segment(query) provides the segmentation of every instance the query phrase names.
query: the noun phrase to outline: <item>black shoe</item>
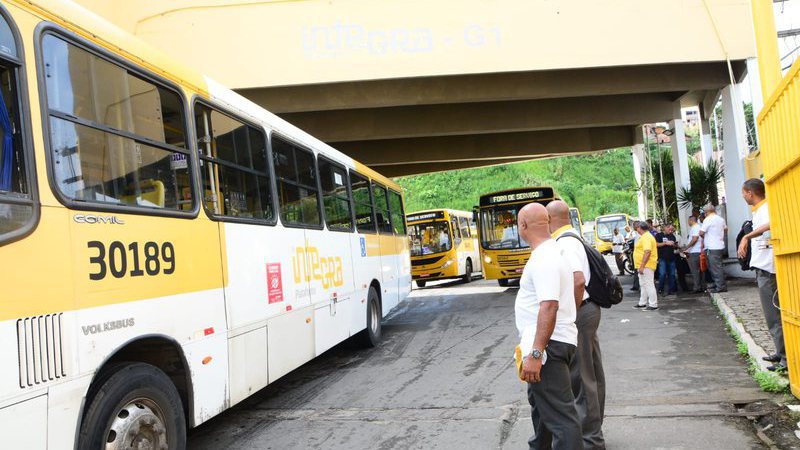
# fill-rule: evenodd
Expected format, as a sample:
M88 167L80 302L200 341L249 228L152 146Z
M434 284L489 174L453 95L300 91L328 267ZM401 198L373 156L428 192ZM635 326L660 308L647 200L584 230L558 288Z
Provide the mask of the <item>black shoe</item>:
M784 372L788 370L786 366L780 363L776 363L767 367L767 370L775 372Z
M637 292L641 289L637 288L632 288L629 290L636 292Z
M641 305L637 304L633 306L633 308L638 309L644 309L648 306L644 305Z
M657 306L653 307L649 306L647 306L643 309L646 311L654 311L659 309L659 307Z
M692 291L692 293L697 294L701 294L706 292L705 290L699 289L701 290L696 290Z
M659 290L657 291L658 295L664 295L664 291L663 290Z
M766 356L762 357L762 360L773 363L779 363L781 360L781 356L776 353L777 354L773 354Z
M670 292L666 295L677 295L677 292L675 291L671 292Z

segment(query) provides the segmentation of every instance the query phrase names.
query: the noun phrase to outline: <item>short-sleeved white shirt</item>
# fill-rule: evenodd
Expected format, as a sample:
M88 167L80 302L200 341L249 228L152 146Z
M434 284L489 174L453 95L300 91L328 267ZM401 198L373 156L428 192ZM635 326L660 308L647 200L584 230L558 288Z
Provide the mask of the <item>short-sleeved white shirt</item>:
M723 218L716 214L713 214L706 217L702 224L701 229L705 234L704 239L705 248L709 250L721 250L725 248L724 237L725 231L725 222Z
M612 243L612 253L616 254L620 253L623 253L623 247L625 240L625 238L621 235L623 234L617 234L613 236Z
M688 253L700 253L702 248L703 238L700 234L701 229L701 225L695 222L695 225L690 228L689 236L689 240L691 243L692 238L696 236L697 240L693 246L688 248Z
M770 231L767 232L751 240L751 252L750 266L772 273L775 273L773 248L769 242L771 235ZM763 202L757 209L753 211L752 225L754 230L762 226L770 223L768 206L767 202Z
M558 244L564 251L570 265L573 269L572 272L580 271L584 274L585 284L588 286L591 276L590 266L588 260L582 241L572 227L554 236ZM584 291L583 300L589 299L589 291ZM576 237L566 236L566 234L570 234Z
M556 241L551 239L541 244L532 251L529 260L525 265L515 303L515 314L516 324L520 337L520 347L524 355L531 351L535 337L541 301L559 301L554 330L550 339L577 346L576 307L574 298L573 271L569 266L568 259L564 258L563 251Z

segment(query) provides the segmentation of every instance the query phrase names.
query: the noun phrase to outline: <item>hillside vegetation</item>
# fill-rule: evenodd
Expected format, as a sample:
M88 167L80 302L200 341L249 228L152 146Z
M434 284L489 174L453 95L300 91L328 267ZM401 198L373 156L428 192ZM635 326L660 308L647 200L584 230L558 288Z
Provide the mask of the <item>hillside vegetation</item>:
M554 187L557 194L572 206L577 206L584 221L592 220L598 215L621 212L636 215L636 183L633 170L630 149L624 148L589 155L566 157L480 168L402 177L396 179L405 189L406 208L408 212L434 208L447 208L470 210L477 204L479 196L489 192L527 186L541 185Z

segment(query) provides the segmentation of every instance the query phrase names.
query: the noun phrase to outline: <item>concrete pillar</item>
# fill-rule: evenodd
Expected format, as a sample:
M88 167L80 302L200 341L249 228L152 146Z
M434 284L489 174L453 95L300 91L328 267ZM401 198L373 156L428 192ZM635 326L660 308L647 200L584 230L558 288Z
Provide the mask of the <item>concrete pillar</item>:
M743 222L750 219L750 210L741 195L741 187L745 179L744 159L748 150L747 146L744 113L743 107L737 89L738 85L730 85L721 90L722 114L723 158L726 210L728 229L728 253L732 258L736 253L736 238Z
M701 111L699 123L701 154L702 164L704 168L707 167L709 161L713 159L713 152L712 135L710 127L710 121ZM699 207L703 205L695 205Z
M761 88L761 83L757 58L748 58L746 62L748 82L751 96L752 108L754 120L757 120L758 115L763 107L763 98ZM755 141L755 147L760 149L757 127L754 127Z
M682 119L680 103L676 101L673 107L673 120L670 121L669 125L673 133L671 137L671 143L673 166L676 194L680 193L681 189L690 187L690 180L684 123ZM680 234L684 238L688 237L688 217L691 212L691 208L682 208L678 205Z
M634 173L637 185L639 188L637 192L638 218L647 218L647 195L646 190L643 184L643 179L642 166L645 162L644 157L644 144L636 144L631 147L632 152L632 156Z

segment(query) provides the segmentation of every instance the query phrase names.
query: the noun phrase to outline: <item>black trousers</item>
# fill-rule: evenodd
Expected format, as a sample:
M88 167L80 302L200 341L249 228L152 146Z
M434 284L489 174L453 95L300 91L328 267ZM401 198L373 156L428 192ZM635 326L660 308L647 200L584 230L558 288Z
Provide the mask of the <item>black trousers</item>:
M534 436L529 439L529 448L533 450L583 450L582 434L571 383L570 370L577 362L575 358L576 346L551 340L546 348L547 359L541 370L541 382L528 384L528 399L532 409L532 419L534 431Z

